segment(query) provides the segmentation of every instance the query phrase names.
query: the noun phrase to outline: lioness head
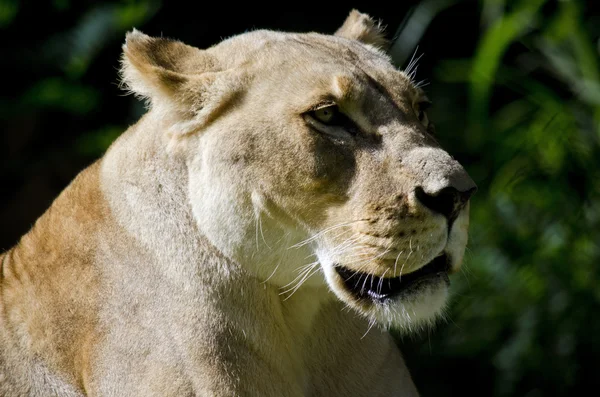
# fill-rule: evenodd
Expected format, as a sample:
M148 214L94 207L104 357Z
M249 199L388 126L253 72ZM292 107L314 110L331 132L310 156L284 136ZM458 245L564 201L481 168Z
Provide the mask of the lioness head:
M298 288L328 286L343 302L381 324L408 328L429 322L445 305L449 283L448 274L459 269L467 240L469 198L477 188L462 166L438 145L425 111L430 102L407 74L394 68L381 48L386 45L379 27L368 16L353 11L335 35L278 33L269 31L256 31L236 36L204 51L169 39L149 37L137 31L130 33L124 46L123 77L130 89L150 101L153 115L164 130L165 142L173 156L183 156L187 164L189 201L200 230L218 250L241 265L251 277L280 287L287 297Z

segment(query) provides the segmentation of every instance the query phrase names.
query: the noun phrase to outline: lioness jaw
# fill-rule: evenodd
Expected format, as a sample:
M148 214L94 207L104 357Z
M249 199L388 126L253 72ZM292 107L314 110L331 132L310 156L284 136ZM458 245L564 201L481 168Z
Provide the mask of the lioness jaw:
M469 198L477 188L462 166L438 146L425 111L430 101L405 73L394 68L384 51L388 46L378 22L354 10L335 35L302 34L256 31L234 36L204 51L170 39L149 37L135 30L127 35L122 58L123 85L147 102L150 111L113 144L104 157L79 175L15 247L0 256L0 396L178 396L182 395L341 396L418 395L387 327L408 331L432 324L445 307L450 274L459 269L467 240Z

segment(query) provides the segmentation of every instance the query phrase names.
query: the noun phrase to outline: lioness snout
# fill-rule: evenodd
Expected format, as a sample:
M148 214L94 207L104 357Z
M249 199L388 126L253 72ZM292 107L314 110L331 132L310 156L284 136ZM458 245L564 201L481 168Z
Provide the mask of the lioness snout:
M421 147L412 150L405 158L409 169L416 179L416 187L414 192L417 199L421 204L436 213L443 214L451 223L478 188L463 167L446 152L440 148L428 147Z

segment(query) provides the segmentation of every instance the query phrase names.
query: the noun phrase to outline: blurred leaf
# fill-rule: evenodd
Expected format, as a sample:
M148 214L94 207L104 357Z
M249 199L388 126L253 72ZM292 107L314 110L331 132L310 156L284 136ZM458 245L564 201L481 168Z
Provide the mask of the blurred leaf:
M54 8L60 11L63 11L69 8L70 6L70 0L53 0L53 2Z
M522 0L513 12L498 19L483 36L477 51L472 65L470 90L471 98L471 121L477 125L481 125L487 114L490 95L496 72L500 64L502 56L513 41L534 27L536 20L536 13L546 0Z
M76 25L69 30L61 33L50 39L44 46L43 52L47 59L67 59L61 67L70 78L78 78L85 74L93 61L108 42L122 36L124 32L135 26L139 26L153 16L160 6L159 1L147 1L145 2L128 2L124 4L100 4L95 6L82 16Z
M88 113L94 109L98 104L99 100L99 94L91 88L79 84L71 83L63 79L57 78L50 78L38 82L32 87L24 93L22 100L22 106L26 107L43 108L53 108L76 114L83 114Z
M389 53L395 65L400 67L405 65L417 49L417 44L427 28L435 16L445 9L457 3L457 0L424 0L411 10L405 20L396 31L394 35L395 39L392 44Z
M116 28L122 31L131 29L133 27L138 27L156 13L160 6L160 2L156 1L148 1L144 2L130 2L120 5L115 8Z
M4 28L11 24L15 17L18 11L19 7L19 0L0 0L0 28Z
M102 155L110 145L126 128L121 126L111 126L109 125L97 130L84 133L81 137L75 144L76 149L79 154L93 158Z

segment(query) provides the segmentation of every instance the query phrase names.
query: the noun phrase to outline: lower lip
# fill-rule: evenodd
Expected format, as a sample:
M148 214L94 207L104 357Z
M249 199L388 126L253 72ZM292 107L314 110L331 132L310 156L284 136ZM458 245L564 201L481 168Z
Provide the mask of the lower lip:
M363 300L369 300L382 303L398 296L406 296L418 292L420 287L441 281L442 280L449 284L448 272L450 269L450 258L445 254L439 256L426 265L414 272L394 278L383 278L373 275L365 273L357 272L339 265L335 267L336 271L341 278L347 290L351 292L356 298Z

